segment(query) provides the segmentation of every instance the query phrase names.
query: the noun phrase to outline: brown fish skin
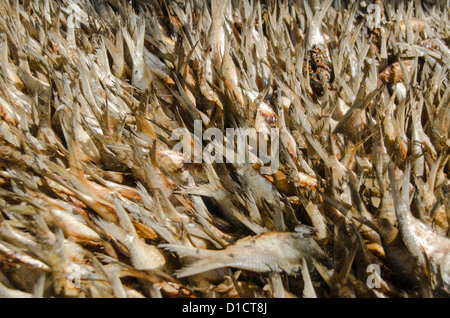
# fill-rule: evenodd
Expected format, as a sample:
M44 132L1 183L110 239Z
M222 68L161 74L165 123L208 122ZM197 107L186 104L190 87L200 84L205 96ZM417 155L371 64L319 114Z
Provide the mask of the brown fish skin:
M383 84L388 85L394 85L402 81L404 77L403 72L400 65L400 62L396 62L390 65L379 74L378 81L378 87L382 86ZM414 59L406 59L402 61L404 64L408 72L411 72L412 68L414 64Z
M310 84L312 89L317 96L323 96L325 88L324 85L327 85L333 81L332 74L331 64L329 59L324 52L324 48L319 45L315 45L309 50L310 60L308 65L308 69L310 80Z
M385 254L386 262L392 270L400 283L408 288L419 288L426 278L409 252L404 243L398 228L393 225L387 218L377 218L373 224L370 222L365 223L379 233ZM428 294L423 295L428 297Z

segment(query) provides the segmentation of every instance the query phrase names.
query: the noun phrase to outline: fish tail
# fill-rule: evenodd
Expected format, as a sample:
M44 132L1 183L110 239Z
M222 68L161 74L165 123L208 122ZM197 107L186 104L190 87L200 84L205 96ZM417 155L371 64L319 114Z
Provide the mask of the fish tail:
M224 262L220 261L215 258L206 258L208 259L203 259L195 262L182 268L182 269L176 271L175 274L177 278L181 278L198 274L206 272L224 267L226 267L226 264Z
M125 210L123 206L123 203L116 197L114 197L113 201L116 208L117 214L120 224L125 231L130 235L135 238L138 238L137 233L135 228L131 221L129 216Z
M157 247L162 248L171 251L171 252L175 252L181 256L191 256L200 258L203 257L208 257L216 254L217 252L213 250L209 250L197 248L191 246L187 246L172 244L161 244Z

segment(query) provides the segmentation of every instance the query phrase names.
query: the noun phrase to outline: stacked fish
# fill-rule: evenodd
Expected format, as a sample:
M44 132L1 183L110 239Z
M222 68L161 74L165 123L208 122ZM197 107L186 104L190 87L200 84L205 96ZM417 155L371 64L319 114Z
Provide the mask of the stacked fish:
M450 10L445 3L413 1L374 1L204 0L2 0L0 10L0 297L441 297L450 296L450 177L450 95L449 78ZM191 159L195 154L180 150L194 148L202 154L218 143L230 143L225 132L230 129L255 130L258 140L278 145L275 170L256 158L254 148L244 147L245 160L237 161L238 147L215 153L215 161ZM221 131L223 139L198 140L195 129ZM184 133L181 142L173 134L181 129ZM276 136L264 134L272 130L279 132Z

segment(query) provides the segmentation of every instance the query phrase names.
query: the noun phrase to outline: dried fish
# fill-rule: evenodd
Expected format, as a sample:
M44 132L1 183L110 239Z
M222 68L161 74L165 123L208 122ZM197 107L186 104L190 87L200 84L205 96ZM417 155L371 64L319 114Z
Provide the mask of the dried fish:
M19 297L449 297L448 237L450 224L449 193L450 144L448 10L442 3L415 1L410 7L399 1L251 1L247 0L179 1L57 0L33 1L2 0L0 10L0 297Z
M273 271L293 273L301 268L302 256L310 265L314 262L327 262L326 255L313 239L303 237L299 234L295 233L279 232L269 232L260 235L244 238L237 241L232 245L223 250L218 251L197 249L195 248L175 245L165 244L160 245L160 247L176 252L182 256L195 256L201 259L183 268L177 275L179 277L184 277L224 267L232 267L259 272L268 272Z
M408 250L412 256L419 264L422 268L428 268L430 277L435 285L435 288L442 288L447 294L450 290L450 272L449 268L450 260L450 239L434 232L419 220L415 219L412 215L408 206L409 198L409 188L410 166L407 166L403 179L402 194L396 188L394 174L392 165L390 165L389 173L389 177L392 188L392 192L396 214L399 224L399 228L403 239Z

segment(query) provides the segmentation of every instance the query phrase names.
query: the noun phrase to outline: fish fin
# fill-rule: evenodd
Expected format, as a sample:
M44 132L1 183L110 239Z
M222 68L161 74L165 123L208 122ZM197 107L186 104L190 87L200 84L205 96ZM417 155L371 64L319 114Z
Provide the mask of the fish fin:
M302 262L301 271L304 282L304 285L303 296L307 298L317 298L317 295L314 289L314 287L311 278L309 274L308 266L306 261L305 258L302 258Z
M327 167L332 170L333 174L334 173L338 180L342 180L342 178L346 175L346 171L347 171L346 167L340 163L334 155L328 153L328 151L320 144L318 140L312 137L311 135L305 134L306 138L309 143L313 148L319 155L324 162Z
M217 269L227 266L225 262L215 257L213 258L208 258L200 260L186 266L181 269L176 271L175 274L177 278L181 278L198 274Z
M164 249L174 252L181 256L190 256L194 257L201 258L209 257L215 255L219 251L212 250L208 250L189 246L170 244L161 244L157 247Z
M219 196L224 196L224 194L221 194L223 191L218 190L209 184L204 184L206 185L196 186L190 186L181 190L174 190L175 195L176 194L189 194L201 196L212 197L216 198Z
M118 218L121 226L128 234L136 238L138 237L135 227L134 227L128 214L125 210L123 204L123 202L116 197L114 197L113 200L114 205L116 209Z
M127 246L127 235L126 231L117 225L113 223L97 217L92 217L92 218L97 225L105 231L107 232L123 244Z
M221 19L223 16L228 0L223 0L225 1L219 0L215 0L211 1L211 17L214 19Z

